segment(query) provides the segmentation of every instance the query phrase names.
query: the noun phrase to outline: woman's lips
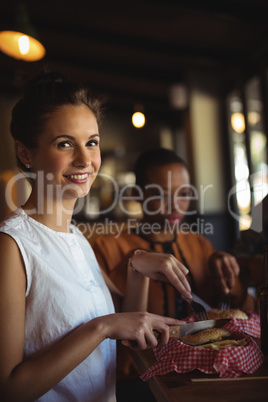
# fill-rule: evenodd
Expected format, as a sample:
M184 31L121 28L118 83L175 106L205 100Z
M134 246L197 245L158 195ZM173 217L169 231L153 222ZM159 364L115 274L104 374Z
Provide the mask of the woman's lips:
M169 216L168 219L169 223L173 225L178 224L179 224L181 220L181 216L177 215L171 215L173 216Z
M76 174L66 175L65 177L70 181L74 183L79 183L77 184L86 183L88 181L89 173L84 173L86 174Z

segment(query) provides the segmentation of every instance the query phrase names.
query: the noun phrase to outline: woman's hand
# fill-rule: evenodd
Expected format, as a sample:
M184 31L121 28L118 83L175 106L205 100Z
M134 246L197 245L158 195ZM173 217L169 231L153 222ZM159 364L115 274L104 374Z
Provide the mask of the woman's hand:
M155 347L160 342L163 344L167 344L169 337L169 325L182 325L186 322L168 317L164 317L146 312L133 312L129 313L121 313L111 314L93 319L99 321L101 326L106 333L106 338L121 340L128 340L127 345L136 350L140 349L143 350ZM153 332L153 330L157 331L161 339L157 340Z
M172 255L163 253L147 252L140 251L139 253L134 253L131 259L131 264L134 269L140 273L154 280L159 281L166 282L172 284L179 292L183 296L187 299L191 299L191 289L188 281L186 277L188 273L188 269Z
M210 257L208 262L212 277L217 287L224 293L229 293L235 285L236 279L238 278L240 270L238 263L235 257L225 252L214 252Z

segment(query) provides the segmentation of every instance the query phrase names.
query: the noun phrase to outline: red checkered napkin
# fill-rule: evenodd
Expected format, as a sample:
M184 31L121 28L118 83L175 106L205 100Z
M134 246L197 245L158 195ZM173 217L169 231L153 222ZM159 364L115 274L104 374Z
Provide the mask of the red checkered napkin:
M233 332L243 332L247 334L256 338L260 338L261 335L260 318L258 314L250 312L246 312L247 316L248 314L248 319L240 319L232 317L231 316L231 321L224 326L230 331Z
M261 332L260 322L260 318L258 314L254 313L255 312L245 311L246 315L247 313L248 319L240 319L232 317L231 316L231 320L227 325L226 323L226 328L232 332L242 332L247 334L256 338L260 338ZM188 322L186 323L194 322L196 321L195 317L196 316L192 315L183 319L183 321Z
M219 377L227 378L238 377L245 373L251 374L255 372L261 365L263 361L263 356L258 346L253 339L248 336L238 332L234 335L236 339L246 338L248 342L248 346L234 347L227 347L223 348L218 351L210 349L204 349L186 345L179 340L174 338L170 339L167 345L163 346L158 345L154 350L157 361L141 376L142 381L146 381L151 377L157 375L163 375L169 372L175 371L178 373L188 372L197 369L207 374L219 373Z

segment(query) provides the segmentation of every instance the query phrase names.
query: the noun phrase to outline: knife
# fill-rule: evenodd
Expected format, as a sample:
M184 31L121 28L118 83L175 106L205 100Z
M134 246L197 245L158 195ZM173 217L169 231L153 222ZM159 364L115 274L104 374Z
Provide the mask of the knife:
M172 326L169 327L169 331L170 337L178 338L179 339L180 337L190 335L200 331L212 328L219 328L223 326L228 323L231 319L229 318L227 319L221 319L209 320L199 321L191 323L187 323L182 325Z
M171 338L175 338L179 339L184 336L190 335L201 331L204 330L212 328L219 328L223 326L229 322L232 319L229 318L225 319L221 319L209 320L199 321L191 323L181 324L183 325L170 326L169 329L169 335ZM126 346L133 346L134 342L135 341L122 340L121 343ZM157 339L159 339L161 334L157 331L153 329L153 332Z

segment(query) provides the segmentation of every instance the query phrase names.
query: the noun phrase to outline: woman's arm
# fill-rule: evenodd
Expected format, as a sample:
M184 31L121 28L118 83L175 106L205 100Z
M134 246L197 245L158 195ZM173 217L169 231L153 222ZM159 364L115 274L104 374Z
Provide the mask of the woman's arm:
M153 328L162 334L161 342L166 343L168 339L168 325L174 325L180 323L176 320L145 313L132 313L112 314L96 318L76 328L56 342L39 351L26 360L23 360L25 325L25 300L26 278L22 257L16 243L11 237L0 233L0 329L0 400L9 402L16 401L22 402L36 399L52 388L91 353L105 338L134 340L137 348L143 349L156 346L156 340L152 332Z

